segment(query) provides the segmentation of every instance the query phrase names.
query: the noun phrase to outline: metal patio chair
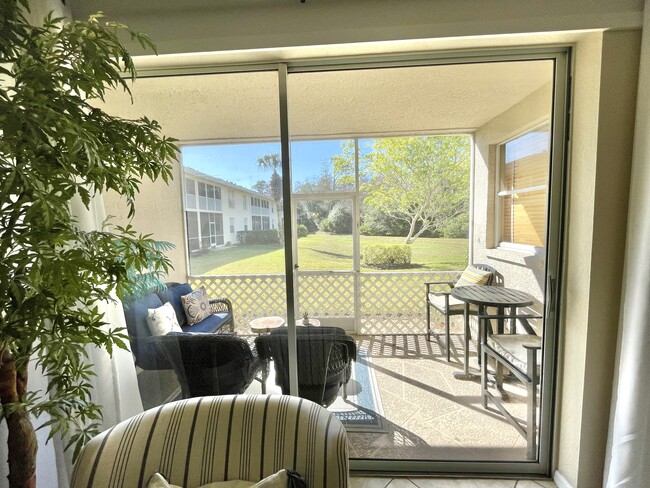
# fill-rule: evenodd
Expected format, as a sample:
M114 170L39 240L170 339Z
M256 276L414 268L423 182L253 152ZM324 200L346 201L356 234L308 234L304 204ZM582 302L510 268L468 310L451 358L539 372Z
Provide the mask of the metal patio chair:
M486 264L474 264L467 267L456 282L442 281L426 282L427 318L427 338L430 342L432 335L439 335L431 333L431 308L433 308L444 316L446 358L450 362L450 317L454 315L463 315L465 303L450 296L450 290L456 286L491 286L497 273L494 268Z

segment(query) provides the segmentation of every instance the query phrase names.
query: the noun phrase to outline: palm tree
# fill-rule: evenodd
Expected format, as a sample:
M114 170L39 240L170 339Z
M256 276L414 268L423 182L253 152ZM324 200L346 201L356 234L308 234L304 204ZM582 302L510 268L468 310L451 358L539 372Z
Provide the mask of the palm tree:
M270 195L276 202L280 201L282 194L282 177L277 173L277 169L281 166L280 154L276 153L268 153L257 159L258 168L265 170L272 169L273 171L270 182Z

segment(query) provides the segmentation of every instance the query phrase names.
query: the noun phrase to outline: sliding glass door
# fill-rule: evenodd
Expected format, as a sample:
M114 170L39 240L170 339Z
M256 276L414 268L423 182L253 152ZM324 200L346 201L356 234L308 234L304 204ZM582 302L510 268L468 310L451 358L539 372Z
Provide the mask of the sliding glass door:
M174 281L188 281L194 289L204 287L210 296L228 298L232 304L235 333L254 351L273 337L285 335L287 356L280 362L270 348L263 354L271 376L250 381L240 393L266 392L317 398L347 427L353 469L400 472L546 473L549 461L554 352L561 233L566 66L565 52L546 50L524 56L504 53L486 60L475 53L444 60L431 55L418 58L294 63L255 71L143 78L134 89L134 107L119 98L107 101L121 116L144 114L161 122L165 133L181 140L181 162L169 187L153 185L141 197L158 222L135 222L156 237L176 243ZM537 337L541 345L532 388L523 385L516 374L502 375L493 358L480 362L478 307L469 304L467 323L463 315L464 303L447 294L469 265L478 263L490 266L492 285L532 296L530 307L484 307L485 314L527 315L525 326L501 319L481 323L496 334L498 323L514 338ZM178 380L173 371L139 371L142 396L151 395L149 406L178 398ZM341 342L324 352L302 347L301 342L316 341L331 333ZM515 418L509 420L497 407L483 404L485 386ZM432 304L450 299L455 312L448 319ZM318 354L323 355L322 384L312 378ZM529 427L532 411L534 448L521 432Z

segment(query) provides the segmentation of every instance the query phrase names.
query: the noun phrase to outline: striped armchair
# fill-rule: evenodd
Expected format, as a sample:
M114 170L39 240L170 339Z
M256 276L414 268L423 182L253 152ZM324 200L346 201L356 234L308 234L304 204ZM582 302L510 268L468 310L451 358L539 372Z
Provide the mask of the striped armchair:
M347 440L346 432L340 421L322 407L301 398L276 395L229 395L216 397L202 397L170 403L148 411L122 422L91 440L83 449L73 472L71 488L136 488L145 487L150 477L158 471L171 483L188 488L192 488L212 482L238 479L257 481L284 468L294 469L303 476L309 488L346 488L349 482Z

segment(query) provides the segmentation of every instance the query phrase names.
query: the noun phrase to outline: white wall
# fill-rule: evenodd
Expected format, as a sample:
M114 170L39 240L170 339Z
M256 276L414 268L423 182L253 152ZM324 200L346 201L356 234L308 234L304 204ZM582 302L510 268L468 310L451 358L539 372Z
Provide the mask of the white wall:
M552 103L552 85L548 83L483 126L475 134L474 193L474 210L472 252L474 262L491 264L505 278L504 286L525 290L536 298L539 311L544 297L544 256L498 248L497 238L495 234L495 204L497 160L495 146L534 127L543 121L550 121ZM552 70L552 66L547 67Z
M618 319L629 174L639 34L632 32L596 34L576 42L570 154L571 158L562 317L555 458L556 467L573 486L591 488L601 484ZM149 31L163 53L175 53L282 46L298 46L406 39L438 38L445 49L482 45L497 46L529 45L529 36L482 38L489 34L534 33L593 28L641 28L643 0L544 0L497 0L489 2L478 0L442 0L435 2L425 0L379 1L307 0L306 4L285 0L271 4L257 0L210 2L157 2L120 0L75 0L75 15L100 8L138 29ZM440 39L455 36L479 36L468 39ZM264 52L249 53L249 58L264 57ZM556 42L551 36L545 42ZM382 49L375 46L360 49Z
M643 0L489 0L354 0L308 0L304 3L294 0L211 0L188 0L181 2L169 0L72 0L73 13L78 17L101 10L134 28L151 34L161 53L172 53L254 49L289 46L308 46L392 40L438 38L513 33L528 33L613 27L638 28L642 26Z

